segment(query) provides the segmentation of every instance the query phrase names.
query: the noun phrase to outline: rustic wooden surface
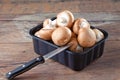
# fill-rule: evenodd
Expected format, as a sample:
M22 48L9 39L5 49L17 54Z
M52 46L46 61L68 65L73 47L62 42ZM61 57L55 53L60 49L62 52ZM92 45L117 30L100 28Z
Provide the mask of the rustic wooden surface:
M12 70L18 66L38 56L38 55L34 53L33 47L32 40L28 33L30 29L38 24L43 20L47 18L50 18L54 16L59 12L62 10L67 9L73 12L76 18L77 17L83 17L90 21L91 25L99 27L105 30L109 33L109 37L106 42L103 56L101 58L94 62L83 70L78 72L72 70L52 60L49 60L45 63L37 66L31 70L15 78L17 79L14 80L120 80L120 1L118 0L76 0L72 1L66 0L0 0L0 80L6 80L5 75L8 71Z

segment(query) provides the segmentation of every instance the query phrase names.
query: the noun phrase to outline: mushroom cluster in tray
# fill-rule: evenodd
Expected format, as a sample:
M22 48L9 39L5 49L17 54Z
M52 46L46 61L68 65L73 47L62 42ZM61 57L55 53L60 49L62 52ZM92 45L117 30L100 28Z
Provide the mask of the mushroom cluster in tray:
M71 12L67 10L63 11L57 14L57 18L54 20L49 19L45 19L43 23L43 28L36 32L35 35L36 36L40 38L45 40L49 40L53 41L54 44L58 46L71 45L68 49L74 52L82 52L84 47L85 48L86 48L94 46L95 44L96 43L103 39L104 38L104 34L98 29L94 28L96 29L91 29L89 22L85 19L83 18L79 18L75 19L72 13L73 12Z

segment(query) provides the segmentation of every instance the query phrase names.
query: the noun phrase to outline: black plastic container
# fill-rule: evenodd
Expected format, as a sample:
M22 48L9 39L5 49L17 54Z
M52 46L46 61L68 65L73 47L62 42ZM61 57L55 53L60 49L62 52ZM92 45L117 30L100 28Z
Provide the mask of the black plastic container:
M96 60L97 59L102 56L104 49L104 45L105 41L108 36L108 33L105 31L101 29L98 30L101 30L103 32L104 36L105 36L103 40L102 40L97 43L92 47L84 50L84 52L80 53L78 53L72 52L68 50L64 50L64 51L58 54L51 58L52 59L72 69L78 71L82 70L84 68L92 62ZM35 36L34 37L34 33L42 28L43 24L42 22L41 24L35 27L30 30L30 35L31 35L33 39L34 49L35 52L40 55L44 55L56 49L57 48L59 47L57 46L56 45L51 42L53 41L46 41ZM53 19L55 19L54 17ZM93 26L92 28L94 28Z

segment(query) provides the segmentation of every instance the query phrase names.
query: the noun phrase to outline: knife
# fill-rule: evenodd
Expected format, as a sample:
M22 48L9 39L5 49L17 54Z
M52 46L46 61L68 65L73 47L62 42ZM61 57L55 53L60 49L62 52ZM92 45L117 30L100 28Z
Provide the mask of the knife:
M43 63L50 58L54 56L63 51L69 47L71 46L69 45L61 47L60 47L50 52L43 56L40 56L26 63L11 71L6 74L6 78L9 80L10 80L23 73L31 69L39 64Z

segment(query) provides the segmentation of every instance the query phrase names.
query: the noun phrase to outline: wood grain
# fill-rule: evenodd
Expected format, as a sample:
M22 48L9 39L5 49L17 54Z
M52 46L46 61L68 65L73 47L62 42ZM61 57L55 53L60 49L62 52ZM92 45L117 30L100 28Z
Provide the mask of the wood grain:
M26 14L41 13L48 13L59 12L66 9L69 10L73 11L74 12L118 12L120 11L119 4L120 6L120 1L112 0L102 0L98 1L94 0L89 0L83 1L85 0L78 1L80 0L70 1L49 1L51 2L45 1L46 2L42 1L37 1L39 2L35 1L37 2L33 1L29 1L29 2L24 0L20 0L14 1L16 0L12 1L11 2L11 3L4 2L0 2L2 3L0 9L1 9L0 14ZM66 6L67 4L67 8ZM15 7L17 8L14 8Z
M90 13L85 12L81 12L77 13L73 12L73 14L75 17L76 18L81 17L85 18L89 21L99 22L102 21L102 22L105 21L103 22L107 21L105 22L110 21L120 21L120 15L119 17L120 13L118 12L109 13L101 12L97 12L93 13L89 12ZM23 15L13 15L15 14L11 15L6 15L4 14L0 15L0 21L16 21L14 20L21 21L39 21L43 20L47 18L51 18L56 16L58 14L56 13L40 13L38 14L25 15L21 14Z
M75 1L67 0L17 0L0 0L0 64L0 80L6 80L5 75L8 71L12 70L24 63L38 56L34 51L32 40L29 34L29 30L42 22L44 19L53 17L54 16L59 12L65 9L71 10L74 14L76 18L79 17L83 17L87 19L91 24L92 25L103 29L109 33L109 36L106 42L103 56L84 69L84 70L76 72L63 65L59 64L59 63L49 59L49 60L45 62L47 63L41 64L37 66L31 70L15 78L17 79L14 80L81 80L120 80L120 54L119 56L120 48L120 27L119 29L120 23L120 1L118 0L98 0L100 1L94 0L73 0Z
M76 72L58 63L51 60L48 60L45 64L41 65L43 64L37 66L31 70L25 73L24 74L17 77L16 80L29 80L40 79L51 80L55 79L60 80L66 80L70 79L71 80L75 77L75 80L78 80L80 78L87 80L97 80L95 79L102 80L110 80L119 79L119 74L118 74L120 71L120 65L119 61L120 57L119 54L119 50L120 44L119 46L120 41L107 41L106 43L105 50L103 56L92 64L87 67L83 70L78 72ZM20 44L22 43L12 44L1 44L2 48L0 50L2 54L1 53L0 60L1 64L0 65L1 74L4 75L5 75L6 72L13 69L18 66L28 61L37 56L38 55L34 54L32 47L31 42L30 43L26 43ZM111 45L111 42L115 43ZM5 50L6 49L8 50ZM102 76L99 76L100 75ZM111 77L108 77L109 76Z

